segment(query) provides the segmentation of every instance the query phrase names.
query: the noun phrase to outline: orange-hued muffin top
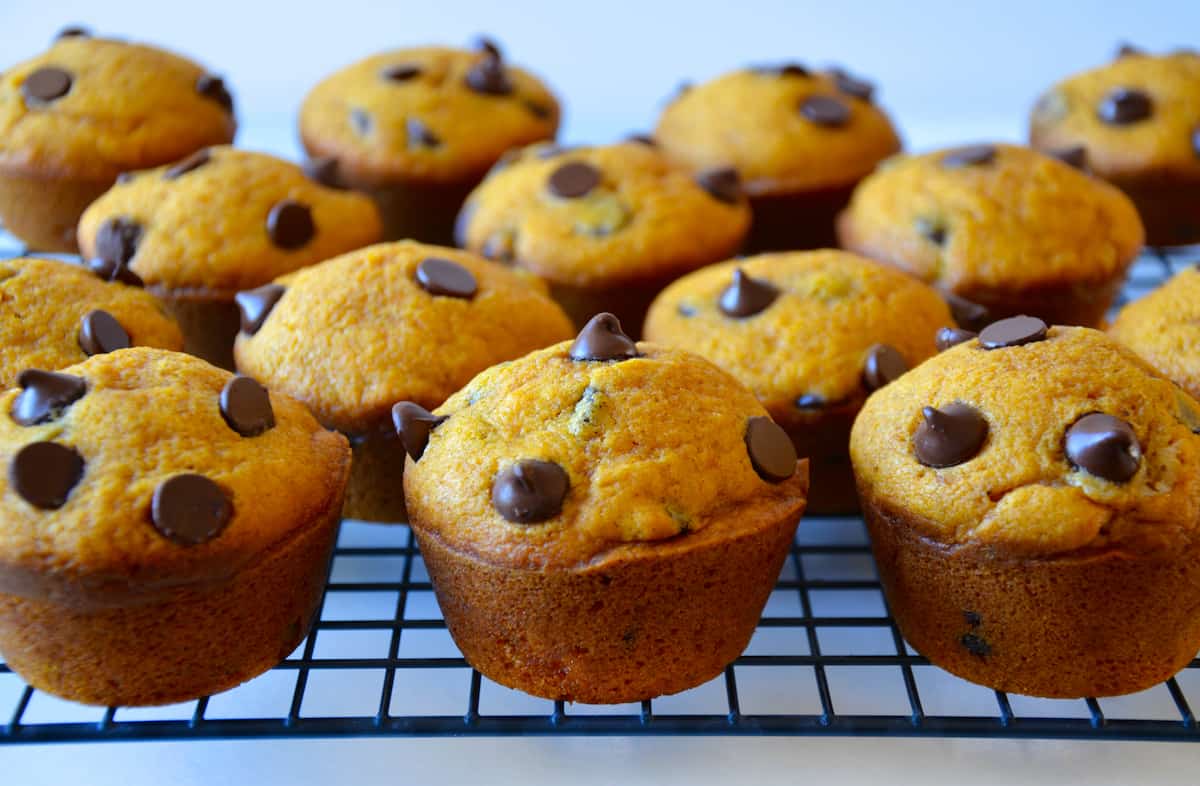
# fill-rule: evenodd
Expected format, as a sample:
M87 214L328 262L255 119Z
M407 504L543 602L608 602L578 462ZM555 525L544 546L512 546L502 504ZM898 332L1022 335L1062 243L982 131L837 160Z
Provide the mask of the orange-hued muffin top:
M152 47L99 38L72 36L58 39L47 52L12 67L0 74L0 168L30 174L109 181L121 172L171 162L205 146L232 142L236 129L231 98L220 81L189 60Z
M1200 404L1154 372L1132 352L1100 332L1085 328L1051 327L1044 339L987 350L974 338L934 357L869 398L853 427L850 451L863 500L902 514L927 535L943 543L986 545L1002 553L1041 556L1107 548L1144 552L1176 547L1200 537L1200 436ZM926 406L960 416L947 425L947 440L940 443L926 425ZM964 445L966 449L939 467L929 465L929 456L943 458ZM1101 423L1089 436L1084 417L1099 414ZM981 435L965 420L980 418L985 425Z
M1177 383L1194 397L1200 398L1200 357L1196 354L1200 343L1200 272L1193 266L1176 275L1162 287L1124 307L1109 328L1110 335L1133 350L1161 373Z

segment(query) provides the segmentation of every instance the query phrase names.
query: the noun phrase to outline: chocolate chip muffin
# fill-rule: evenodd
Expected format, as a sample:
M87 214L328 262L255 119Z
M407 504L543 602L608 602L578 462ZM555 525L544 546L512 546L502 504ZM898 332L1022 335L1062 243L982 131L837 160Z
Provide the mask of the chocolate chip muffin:
M1106 335L1086 328L1054 327L1024 315L994 323L975 337L934 357L870 398L852 427L851 454L881 579L892 611L907 641L935 664L969 680L1001 690L1057 698L1115 695L1143 690L1171 676L1193 658L1200 647L1200 437L1200 405Z
M172 703L228 689L274 666L304 638L321 599L351 456L344 438L323 429L301 404L186 355L159 349L133 348L96 356L58 372L29 368L19 375L19 387L0 395L0 522L0 651L10 667L36 688L79 702L112 706Z
M88 357L134 346L147 346L175 350L182 349L183 340L178 327L162 310L156 299L136 286L106 280L106 276L66 262L36 258L0 260L0 388L6 389L16 385L20 372L28 368L55 370L83 361Z
M38 250L74 252L76 224L85 207L111 186L120 173L170 163L206 146L232 142L236 128L232 99L222 80L187 59L147 46L89 37L71 29L41 55L7 69L0 77L0 222L30 247Z
M732 256L740 247L750 222L750 212L733 170L719 169L694 174L669 160L659 149L638 140L613 145L564 149L549 145L535 145L506 157L465 203L457 228L458 245L530 271L548 281L552 294L580 326L601 310L616 314L630 335L639 335L647 306L665 285L686 272Z
M1047 91L1036 103L1030 121L1030 139L1033 146L1048 153L1063 156L1123 189L1137 205L1151 245L1170 245L1200 242L1200 53L1186 49L1158 57L1124 46L1116 62L1068 78Z
M395 436L390 411L395 402L408 399L426 408L436 407L483 369L559 341L571 333L570 322L536 279L507 269L466 252L407 241L373 246L326 262L238 296L243 320L235 348L238 369L274 389L291 395L308 405L321 422L350 436L355 458L344 512L347 517L396 523L405 519L402 483L404 455Z
M239 327L239 312L234 300L236 293L269 283L274 278L379 240L380 222L372 202L363 195L332 189L307 177L300 167L266 154L216 147L202 150L175 164L125 177L86 210L79 225L79 244L86 259L117 276L131 273L159 298L182 326L188 351L224 368L232 368L232 344Z
M482 38L474 51L432 47L397 50L370 56L329 76L308 94L300 111L300 134L314 170L326 181L366 191L374 197L383 215L386 240L412 239L445 245L452 244L454 219L466 196L507 149L554 138L561 118L558 101L544 83L524 70L508 65L496 43Z
M1193 267L1179 273L1159 289L1125 306L1118 314L1109 329L1110 335L1130 348L1162 374L1177 383L1193 397L1200 398L1200 361L1195 348L1200 345L1200 271Z
M888 262L958 298L975 303L974 329L993 319L1028 313L1057 324L1098 325L1111 305L1143 243L1143 231L1135 207L1120 191L1055 159L1022 147L986 144L894 159L860 185L838 223L842 247Z
M396 422L409 457L404 479L411 521L451 635L472 666L501 684L546 698L593 703L627 703L685 690L717 676L746 647L787 553L806 500L807 462L798 462L790 440L748 390L709 362L684 351L631 341L610 313L592 320L576 338L483 372L431 414L398 404Z
M739 173L755 215L747 246L750 251L793 250L835 246L834 219L848 201L854 186L884 159L900 150L901 143L887 115L874 102L874 86L839 68L819 72L793 62L738 70L682 91L663 109L654 137L671 155L699 171L729 167Z
M799 455L809 457L811 477L808 510L813 513L846 513L859 509L847 450L851 424L869 394L936 353L935 336L939 328L952 324L951 312L936 291L901 272L850 253L829 250L761 255L711 266L679 279L658 297L647 314L646 340L695 351L729 372L753 392L771 416L790 436Z

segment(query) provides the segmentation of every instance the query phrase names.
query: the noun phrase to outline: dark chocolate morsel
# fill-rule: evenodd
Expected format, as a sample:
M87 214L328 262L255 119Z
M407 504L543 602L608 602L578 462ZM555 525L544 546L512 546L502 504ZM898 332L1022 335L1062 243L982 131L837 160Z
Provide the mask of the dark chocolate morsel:
M1148 119L1153 113L1153 102L1149 95L1138 89L1122 87L1116 87L1103 97L1097 109L1097 116L1105 123L1111 125L1127 125Z
M995 146L986 145L974 145L955 149L942 156L941 163L944 167L953 168L987 165L994 161L997 153Z
M474 275L465 267L453 261L436 257L430 257L422 260L418 265L416 271L416 280L421 287L431 294L466 299L472 298L477 290L477 283Z
M944 224L937 220L923 217L918 217L914 223L918 233L936 245L940 246L944 244L947 234L946 228Z
M275 419L269 395L266 389L254 379L238 374L228 381L222 390L218 401L221 414L228 426L243 437L252 437L262 434L275 426Z
M790 478L795 472L798 458L792 440L784 430L768 417L756 416L748 420L744 439L751 464L759 476L768 482L777 483Z
M983 305L948 291L941 291L942 296L947 304L956 323L961 327L977 331L989 324L990 320L989 310Z
M85 27L77 25L71 25L61 29L55 36L55 40L78 37L86 38L91 36L91 31Z
M252 335L259 330L279 300L284 294L286 290L284 286L276 284L268 284L255 289L239 292L235 296L235 301L240 311L240 328L243 333Z
M1087 150L1085 146L1081 145L1050 152L1051 156L1079 170L1086 170L1087 166Z
M306 176L311 180L321 185L331 188L344 188L339 179L339 168L337 158L330 156L322 156L305 161L302 168Z
M355 131L360 135L364 136L370 132L373 125L372 116L366 110L359 108L352 108L349 114L349 120Z
M420 460L427 446L430 434L439 425L449 418L445 416L437 416L413 402L403 401L394 405L391 411L393 424L407 454L415 461Z
M21 91L27 105L40 106L53 102L66 95L72 89L73 77L70 72L62 68L54 66L45 66L34 71L25 77L21 85Z
M976 408L961 402L952 402L939 409L927 406L922 409L923 422L918 426L913 438L913 447L916 458L923 465L935 468L945 468L963 463L977 455L985 442L988 432L988 422Z
M944 351L952 347L970 340L977 337L977 333L971 331L952 327L946 326L939 329L936 334L935 341L937 347L939 351Z
M1066 456L1072 465L1100 478L1119 483L1127 481L1136 473L1140 463L1142 452L1136 435L1128 423L1113 416L1101 413L1089 413L1076 420L1067 430L1064 442Z
M9 481L13 489L30 504L41 509L58 509L65 504L73 488L77 485L84 471L84 460L75 449L49 441L40 441L25 445L15 453L9 468Z
M315 234L316 229L309 206L290 199L286 199L274 204L267 217L266 226L268 234L273 244L285 250L295 250L307 244Z
M992 650L990 644L983 638L974 632L970 632L960 636L960 644L972 655L979 657L984 657L990 655Z
M89 270L104 281L114 281L133 286L141 287L145 284L140 277L129 268L128 264L104 259L96 256L86 262Z
M415 78L421 74L422 70L421 66L411 63L402 63L385 68L380 72L380 76L386 80L396 82L406 82Z
M498 96L505 96L513 93L514 87L501 58L490 51L485 51L484 56L471 66L466 75L465 80L467 87L475 92L483 95Z
M516 523L537 523L557 516L561 511L563 502L569 490L569 478L565 470L556 463L532 459L523 459L500 471L494 479L491 493L493 507L506 520Z
M979 333L980 345L985 349L1008 348L1044 340L1047 335L1048 326L1042 320L1035 317L1021 315L992 322Z
M547 120L553 117L554 111L551 106L531 99L526 99L522 102L525 107L532 115L540 120Z
M220 77L208 73L199 78L196 84L196 89L199 94L218 103L227 113L233 113L234 107L233 97Z
M862 377L865 385L869 390L873 391L883 387L898 378L909 369L907 362L898 350L888 344L875 344L868 351L864 364Z
M869 103L873 99L874 86L871 82L858 78L841 68L832 68L829 72L841 92Z
M588 163L575 161L563 164L554 170L547 182L548 189L556 196L567 199L583 197L601 183L601 172Z
M480 35L475 42L475 48L491 58L497 60L503 60L503 53L498 43L490 37L485 35Z
M26 369L17 376L17 384L23 389L14 402L10 417L19 425L30 426L57 419L67 407L85 395L87 388L86 380L77 376L37 369Z
M233 508L226 492L212 480L202 475L187 473L173 476L159 485L153 495L151 505L151 519L154 527L160 534L181 545L198 545L210 540L222 532L232 518Z
M197 169L211 161L211 152L206 148L196 151L196 152L164 170L163 174L163 178L167 180L172 180Z
M141 225L134 219L124 216L118 216L105 220L98 229L94 241L96 253L100 259L115 265L127 265L135 254L143 233Z
M658 145L656 140L651 135L640 133L632 133L626 137L626 141L644 145L651 147L657 147Z
M1122 42L1119 46L1116 54L1116 58L1120 58L1132 56L1137 56L1145 54L1144 50L1128 42Z
M730 204L738 204L742 196L741 182L737 171L729 166L701 171L696 177L696 182L718 201Z
M108 312L101 310L93 310L84 316L81 322L77 337L80 348L89 356L107 353L132 346L130 336L120 323Z
M840 128L848 124L851 118L850 108L840 100L829 96L815 95L809 97L802 102L799 109L801 114L809 121L819 126L831 128Z
M618 318L613 314L605 312L593 316L580 332L570 348L568 357L577 361L603 361L632 359L640 356L634 341L622 331Z
M754 278L748 275L739 267L733 271L731 284L721 294L718 301L719 308L725 315L736 318L744 318L760 313L770 306L780 294L780 290L767 280Z
M1192 131L1191 141L1193 150L1197 158L1200 158L1200 124L1198 124Z
M406 136L409 149L426 148L435 148L441 146L441 140L421 119L414 117L409 117L406 121Z
M766 76L783 77L808 77L812 74L808 68L801 64L796 62L781 63L783 64L755 66L750 69L755 73Z
M982 623L982 616L977 612L970 610L964 610L963 613L964 622L972 628L978 628Z

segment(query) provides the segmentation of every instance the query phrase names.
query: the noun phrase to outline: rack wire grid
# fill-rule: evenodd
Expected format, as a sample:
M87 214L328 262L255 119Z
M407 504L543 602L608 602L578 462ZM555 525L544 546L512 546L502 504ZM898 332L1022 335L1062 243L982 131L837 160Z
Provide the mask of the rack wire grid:
M547 701L504 688L472 670L451 641L410 528L345 521L342 525L320 616L308 638L275 669L228 692L177 705L151 708L85 708L33 689L0 663L0 743L300 736L594 734L627 735L698 734L873 735L1078 738L1200 741L1200 730L1191 706L1200 706L1200 658L1164 684L1132 696L1066 701L1010 695L970 684L935 667L907 646L887 609L860 517L804 518L789 557L748 648L719 678L686 692L632 705L594 706ZM1145 293L1200 256L1200 248L1147 252L1134 266L1121 302Z

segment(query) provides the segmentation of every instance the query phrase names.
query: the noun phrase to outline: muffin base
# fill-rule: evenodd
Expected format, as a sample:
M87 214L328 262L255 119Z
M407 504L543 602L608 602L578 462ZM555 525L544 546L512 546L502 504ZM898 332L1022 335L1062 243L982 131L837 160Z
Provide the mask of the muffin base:
M384 186L346 182L347 186L366 193L376 203L382 223L382 241L412 239L421 242L451 247L455 246L454 229L457 216L465 200L483 177L448 184L426 183L391 183Z
M1066 325L1102 328L1107 313L1123 286L1125 275L1123 271L1117 278L1104 282L1089 282L1019 291L1003 291L961 290L954 293L986 307L991 321L1024 314L1036 316L1051 325Z
M595 315L602 312L610 312L617 316L625 333L636 340L640 340L647 311L658 294L677 277L673 276L606 288L586 288L550 283L550 294L568 315L577 329L581 329Z
M33 251L77 253L76 228L83 211L112 185L113 181L71 180L53 177L37 177L4 171L0 176L0 223Z
M848 205L856 183L846 185L802 192L750 195L753 222L745 243L744 252L750 254L777 251L835 248L837 244L835 225L838 214Z
M406 454L390 423L374 429L367 434L351 436L352 452L352 464L343 512L344 517L379 523L404 523L407 519L403 488L403 476Z
M233 345L240 327L240 312L231 294L201 290L170 290L150 288L163 305L165 311L177 321L184 336L184 351L223 369L234 371Z
M863 508L888 605L907 641L931 662L965 679L999 690L1051 698L1074 698L1118 695L1144 690L1168 678L1191 661L1200 647L1200 542L1169 556L1132 555L1115 549L1043 559L1006 557L983 546L951 547L923 536L912 517L891 511L864 493Z
M784 429L791 439L799 456L809 460L810 481L806 511L812 515L841 515L859 512L859 502L849 455L850 432L854 419L863 404L859 401L819 411L809 413L797 410L785 416L780 413L772 413L772 419Z
M1200 183L1152 182L1114 182L1117 186L1129 196L1136 206L1146 231L1146 244L1152 246L1174 246L1200 243Z

